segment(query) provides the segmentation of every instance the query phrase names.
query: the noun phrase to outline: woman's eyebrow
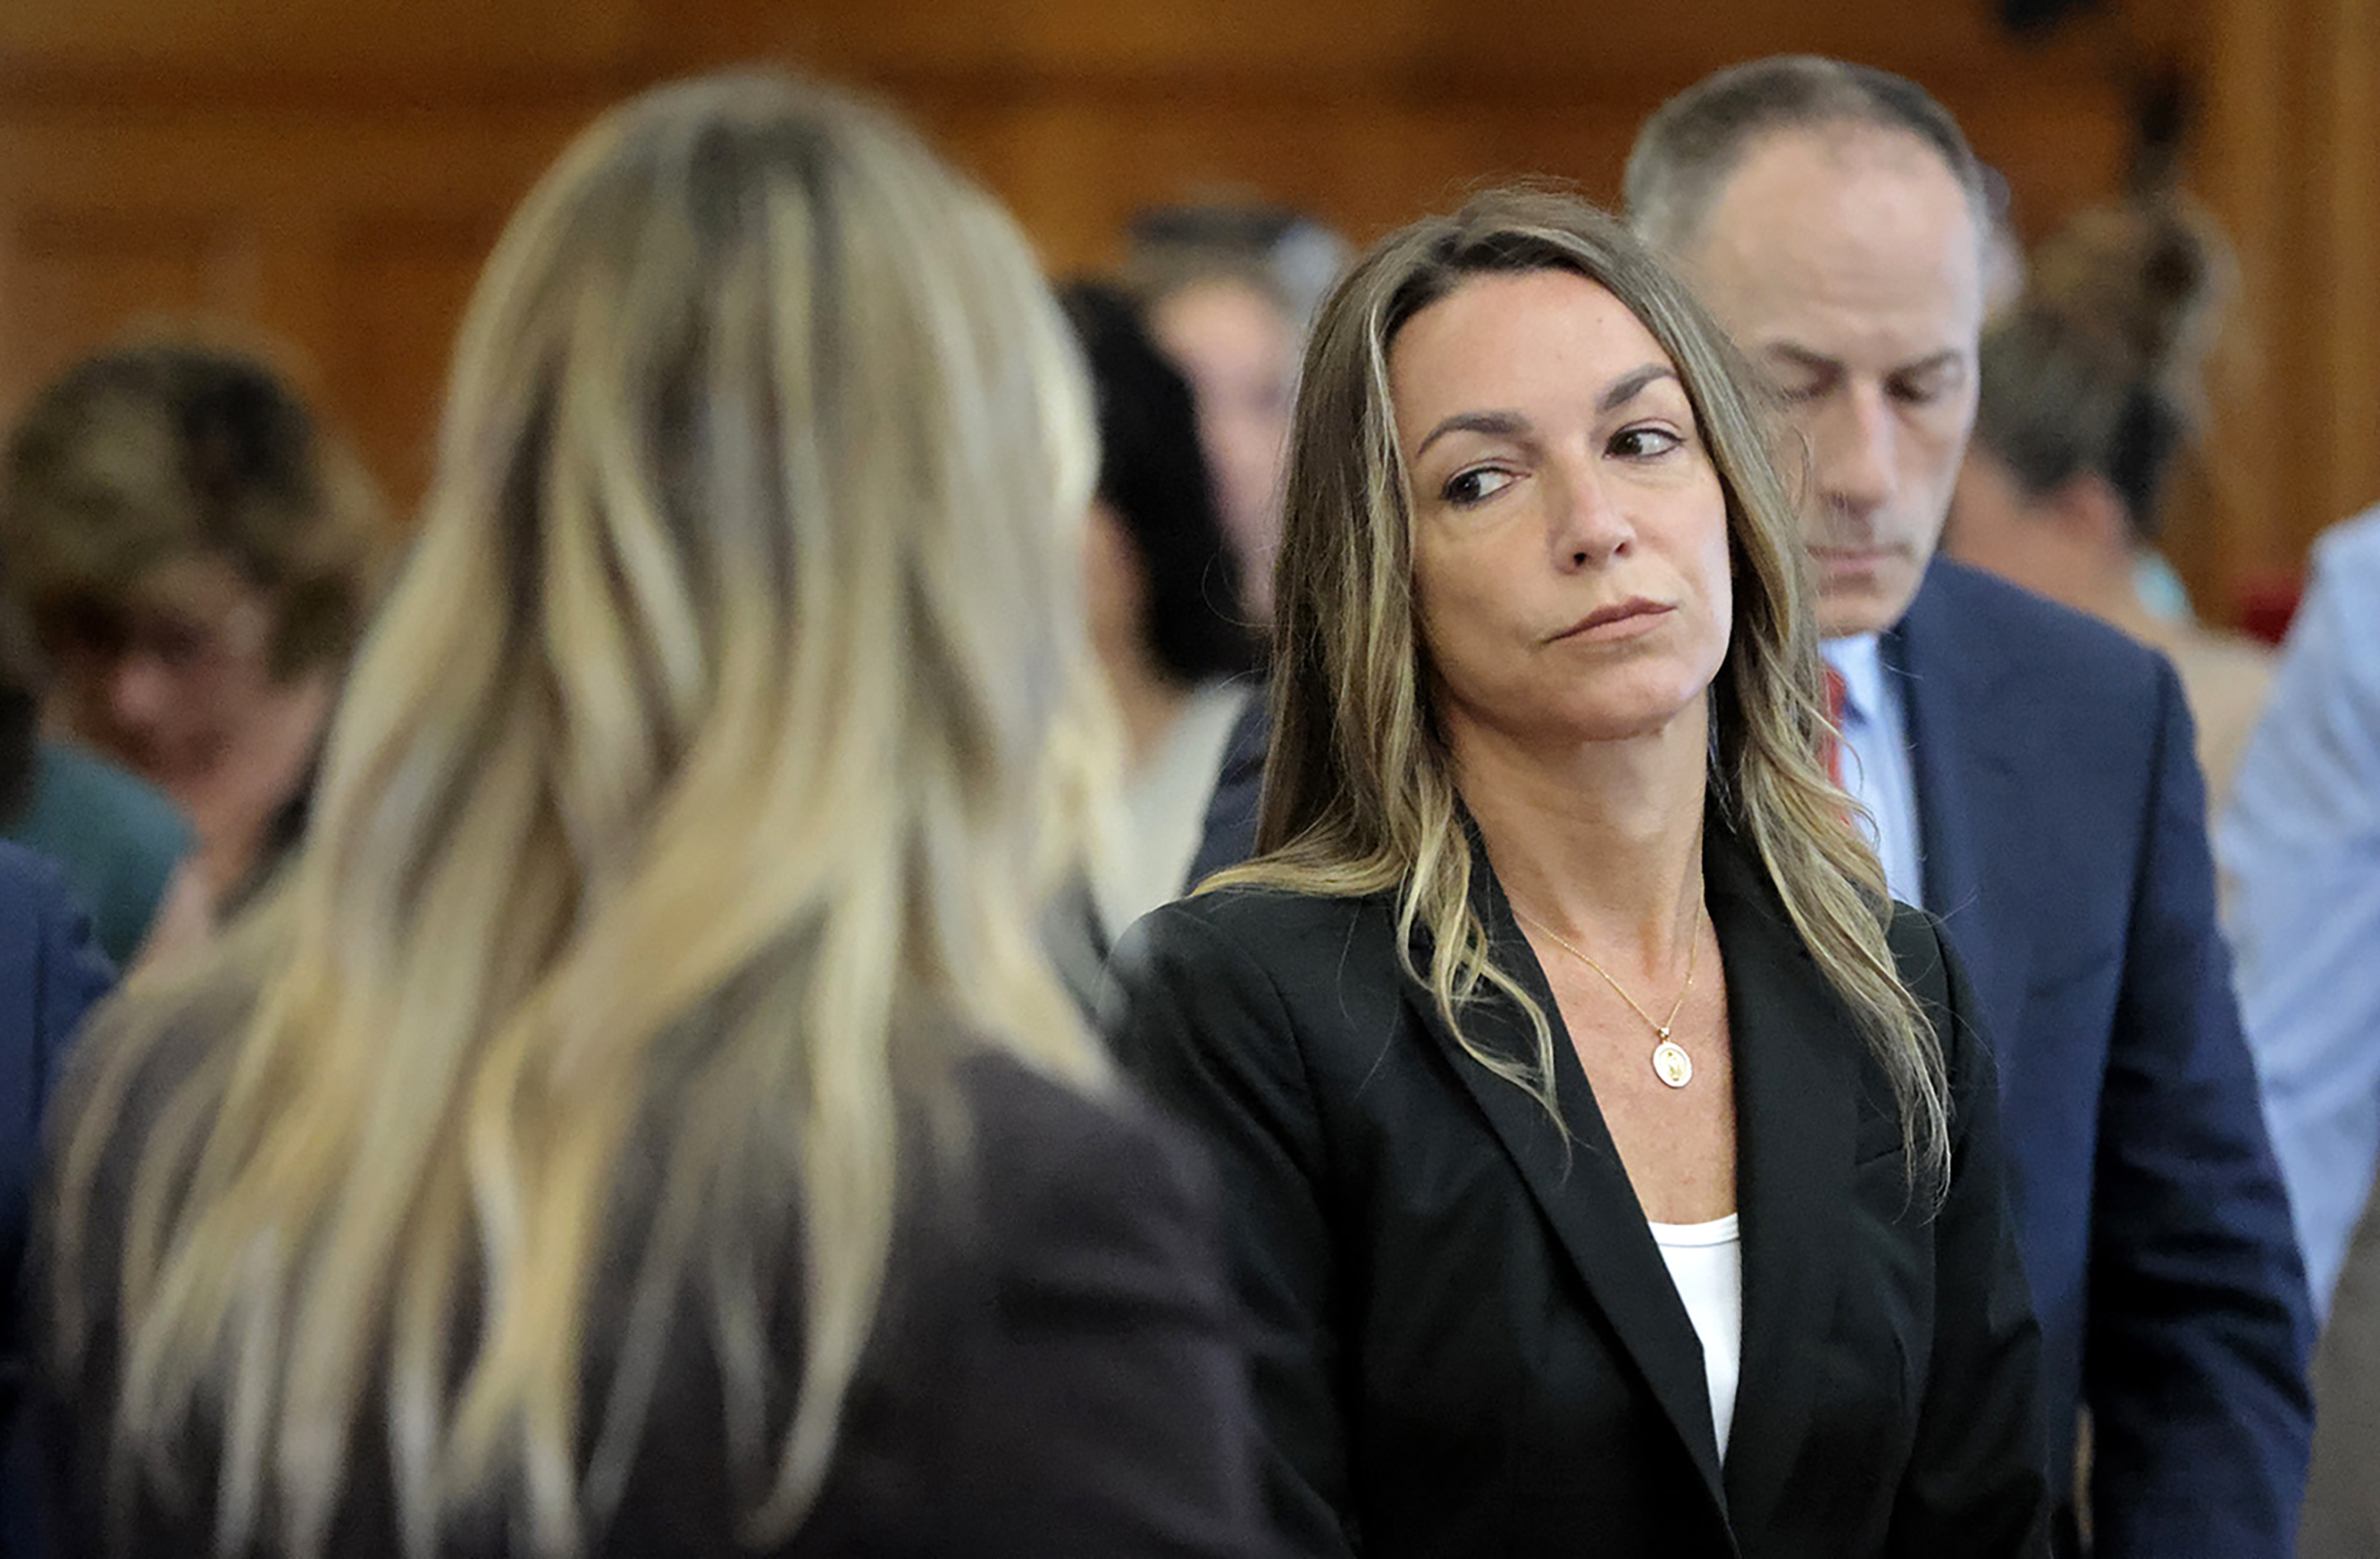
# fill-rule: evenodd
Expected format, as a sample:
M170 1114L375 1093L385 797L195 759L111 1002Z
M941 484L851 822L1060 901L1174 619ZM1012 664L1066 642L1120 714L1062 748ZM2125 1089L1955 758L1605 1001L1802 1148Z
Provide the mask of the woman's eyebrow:
M1480 410L1453 413L1437 423L1415 449L1414 458L1418 459L1439 438L1455 432L1471 432L1497 437L1516 437L1527 432L1528 420L1516 410ZM1678 380L1675 371L1667 363L1649 362L1625 373L1605 389L1596 402L1598 413L1607 413L1629 402L1653 384L1662 379Z
M1528 422L1519 412L1505 410L1485 410L1454 413L1440 420L1415 448L1414 458L1417 460L1439 437L1454 432L1470 432L1502 437L1519 436L1527 430Z
M1608 413L1627 403L1654 383L1664 378L1675 381L1678 376L1669 364L1656 362L1643 365L1622 376L1605 390L1597 402L1598 412Z

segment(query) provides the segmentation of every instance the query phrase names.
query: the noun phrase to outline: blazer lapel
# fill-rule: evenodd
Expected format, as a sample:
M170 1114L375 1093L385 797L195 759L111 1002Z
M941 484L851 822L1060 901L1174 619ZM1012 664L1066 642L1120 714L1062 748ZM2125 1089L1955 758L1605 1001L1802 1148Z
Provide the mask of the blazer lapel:
M2028 939L2006 934L1994 922L1998 907L1985 891L1985 873L1977 841L1994 836L2010 806L2025 806L2022 784L2005 756L2005 742L2022 740L2022 731L1991 731L1989 671L2003 661L1986 647L1966 644L1960 617L1935 584L1937 562L1905 618L1884 639L1888 664L1901 674L1912 760L1927 908L1942 920L1988 1012L2010 1012L2025 979L2020 953Z
M1737 1184L1742 1243L1743 1321L1740 1383L1726 1466L1729 1508L1738 1524L1757 1529L1775 1506L1798 1460L1815 1389L1815 1350L1807 1345L1828 1326L1850 1239L1848 1212L1857 1135L1858 1035L1848 1014L1784 916L1765 876L1716 818L1706 826L1706 890L1726 970L1737 1105Z
M1570 1139L1567 1143L1539 1105L1518 1087L1491 1074L1456 1041L1425 993L1409 992L1407 998L1486 1116L1586 1289L1686 1446L1715 1504L1727 1508L1701 1348L1595 1102L1543 973L1504 898L1475 835L1474 907L1484 920L1499 966L1515 977L1545 1013L1553 1029L1556 1094ZM1520 1059L1534 1055L1533 1030L1510 1001L1485 998L1465 1013L1463 1025L1475 1042Z
M1900 676L1915 784L1924 886L1928 908L1945 920L1971 907L1976 892L1975 866L1965 830L1950 825L1964 813L1961 769L1954 755L1961 749L1958 690L1953 685L1955 653L1940 642L1941 629L1913 604L1910 614L1884 638L1882 649L1888 669Z

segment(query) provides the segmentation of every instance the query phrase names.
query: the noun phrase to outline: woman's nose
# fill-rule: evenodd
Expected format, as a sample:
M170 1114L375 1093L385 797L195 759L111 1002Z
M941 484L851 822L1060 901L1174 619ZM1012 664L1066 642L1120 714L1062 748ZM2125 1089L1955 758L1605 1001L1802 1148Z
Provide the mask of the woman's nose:
M1553 482L1557 505L1549 530L1558 566L1570 569L1599 566L1628 549L1633 539L1633 529L1624 505L1597 471L1590 466L1559 474Z

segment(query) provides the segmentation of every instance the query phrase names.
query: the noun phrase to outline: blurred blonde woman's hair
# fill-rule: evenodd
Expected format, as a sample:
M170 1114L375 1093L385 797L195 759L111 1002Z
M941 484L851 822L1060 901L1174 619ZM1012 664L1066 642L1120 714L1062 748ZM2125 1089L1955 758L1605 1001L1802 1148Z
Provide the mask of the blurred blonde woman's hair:
M1636 237L1584 201L1548 189L1483 192L1452 215L1427 218L1381 241L1325 304L1305 358L1293 433L1284 540L1278 566L1272 737L1254 862L1210 879L1329 895L1397 894L1405 964L1476 1062L1533 1096L1558 1121L1550 1023L1510 971L1497 965L1469 893L1475 860L1450 756L1433 710L1427 654L1414 596L1411 483L1395 440L1388 360L1396 334L1415 313L1479 275L1560 269L1600 284L1637 316L1676 366L1726 493L1735 611L1727 656L1712 690L1711 791L1719 812L1761 860L1796 929L1862 1026L1897 1095L1914 1186L1939 1188L1948 1171L1948 1090L1943 1057L1930 1024L1900 980L1884 936L1885 881L1875 858L1844 822L1851 800L1829 781L1817 753L1824 712L1815 624L1797 516L1770 459L1771 423L1755 398L1750 372L1724 335ZM1471 1041L1460 1015L1485 984L1520 1005L1535 1030L1535 1054L1518 1056ZM1427 969L1412 961L1416 931L1428 944Z
M95 1334L77 1285L94 1173L136 1074L202 1013L230 1013L231 1041L176 1079L138 1153L122 1248L118 1476L153 1476L198 1419L221 1446L221 1539L320 1554L358 1444L385 1443L407 1551L427 1554L460 1513L495 1508L543 1555L582 1547L615 1501L681 1301L725 1381L730 1486L748 1490L755 1542L797 1528L829 1461L840 1407L872 1328L894 1219L898 1123L947 1111L949 1065L988 1049L1092 1090L1108 1070L1034 941L1036 888L1073 857L1070 792L1097 782L1076 555L1095 462L1087 395L1069 336L1010 219L883 115L821 88L755 74L666 87L608 115L574 144L515 217L488 266L460 335L435 479L407 566L361 653L330 740L318 819L289 879L203 968L136 989L102 1025L105 1068L67 1139L58 1206L59 1343L70 1361ZM807 1340L796 1389L765 1352L771 1316L796 1285ZM589 1314L598 1273L625 1262L635 1288L623 1314ZM622 1248L613 1198L651 1213Z

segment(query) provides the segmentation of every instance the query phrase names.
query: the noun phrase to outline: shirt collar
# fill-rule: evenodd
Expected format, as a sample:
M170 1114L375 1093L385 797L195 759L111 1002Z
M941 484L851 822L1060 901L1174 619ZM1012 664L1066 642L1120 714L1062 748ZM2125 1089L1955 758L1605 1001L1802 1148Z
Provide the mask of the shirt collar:
M1822 640L1821 654L1842 678L1845 686L1845 720L1876 718L1885 707L1886 685L1879 634L1870 633Z

